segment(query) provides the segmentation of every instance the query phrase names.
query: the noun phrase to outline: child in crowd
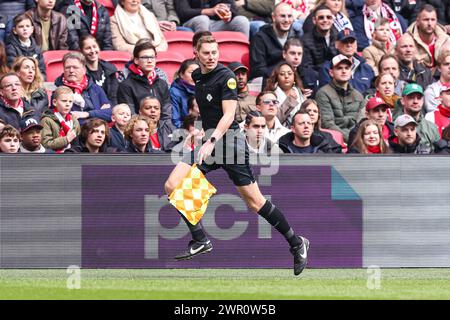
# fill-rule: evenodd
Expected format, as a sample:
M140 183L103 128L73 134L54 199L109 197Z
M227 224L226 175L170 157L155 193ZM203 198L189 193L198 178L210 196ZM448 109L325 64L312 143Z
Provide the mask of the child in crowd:
M0 134L0 152L3 153L17 153L19 149L20 145L20 135L19 131L12 126L10 125L6 125L1 129Z
M9 42L6 46L6 51L8 59L8 65L11 67L16 57L23 56L32 57L39 61L39 68L44 77L46 76L45 64L41 50L34 40L33 36L34 28L33 23L29 16L25 14L20 14L15 17L13 21L13 31L10 37Z
M44 113L40 124L43 126L42 135L42 144L47 148L55 150L58 153L62 153L66 149L71 148L71 142L80 134L80 124L76 118L72 117L71 112L73 104L74 95L71 89L65 86L61 86L55 89L53 103L56 109L48 110Z
M385 18L379 18L375 23L375 28L372 35L372 45L366 48L361 52L366 61L372 68L376 77L379 73L378 64L382 56L389 53L394 49L390 42L390 29L389 20Z
M115 148L118 150L124 150L126 147L126 142L124 134L127 125L131 118L131 111L130 107L126 104L119 104L114 106L112 110L112 120L114 124L110 130L110 146Z

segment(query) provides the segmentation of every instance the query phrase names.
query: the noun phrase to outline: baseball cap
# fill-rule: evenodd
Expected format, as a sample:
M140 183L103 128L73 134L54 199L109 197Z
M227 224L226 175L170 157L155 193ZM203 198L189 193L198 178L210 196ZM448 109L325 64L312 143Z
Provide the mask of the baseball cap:
M342 62L346 62L351 65L352 65L352 63L350 59L344 55L342 54L340 54L333 57L332 62L332 67L334 67L341 63Z
M390 107L382 98L378 97L373 97L368 100L365 109L366 107L366 111L368 111L376 108L380 106L385 106L385 108L389 108Z
M398 117L397 118L394 123L394 127L403 127L410 123L414 123L417 127L418 124L417 123L413 117L407 114L403 114Z
M422 95L424 95L424 93L423 89L419 84L415 83L408 83L404 88L402 92L402 96L406 96L413 93L419 93Z
M352 39L357 40L356 35L356 33L352 30L347 28L340 31L337 36L337 40L340 41L344 41L348 39Z
M440 93L447 91L449 91L450 89L450 83L442 83L442 85L440 89Z
M228 64L228 68L234 72L239 69L243 69L242 68L248 71L248 68L246 66L239 62L232 62Z
M29 118L27 119L23 119L19 122L20 130L21 128L20 132L23 133L32 128L38 128L42 130L43 128L37 121L37 120L33 118Z

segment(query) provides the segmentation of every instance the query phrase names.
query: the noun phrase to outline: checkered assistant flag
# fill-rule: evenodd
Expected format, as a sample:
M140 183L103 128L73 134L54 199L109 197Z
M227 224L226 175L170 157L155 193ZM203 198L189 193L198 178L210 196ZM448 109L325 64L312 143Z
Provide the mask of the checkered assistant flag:
M217 191L215 187L207 180L201 171L197 168L196 164L193 164L188 174L173 191L169 196L169 201L180 213L184 215L191 224L196 225L205 213L209 200Z

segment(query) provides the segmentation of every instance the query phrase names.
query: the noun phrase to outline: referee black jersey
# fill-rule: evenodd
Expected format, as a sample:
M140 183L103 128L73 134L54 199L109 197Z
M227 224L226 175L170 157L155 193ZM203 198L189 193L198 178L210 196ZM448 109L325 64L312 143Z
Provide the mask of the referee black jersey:
M234 73L219 62L215 69L206 74L202 74L200 68L198 68L192 73L192 77L195 82L195 97L199 108L202 121L203 130L215 129L223 116L222 101L225 100L237 100L237 84ZM238 123L234 120L229 129L239 129Z

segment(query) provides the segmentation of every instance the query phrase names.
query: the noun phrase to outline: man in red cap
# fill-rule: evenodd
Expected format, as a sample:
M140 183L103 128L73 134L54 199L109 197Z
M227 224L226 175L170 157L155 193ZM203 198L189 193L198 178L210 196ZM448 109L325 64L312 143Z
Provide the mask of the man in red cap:
M376 121L382 128L382 132L384 140L388 142L389 138L394 135L394 127L393 123L387 120L388 116L388 112L387 111L390 106L380 97L371 97L367 102L365 109L365 117L358 123L355 126L349 133L348 145L350 146L353 142L356 136L356 134L361 123L368 119Z
M450 83L444 83L441 88L439 98L441 102L439 106L433 111L426 113L425 119L433 123L437 126L441 139L442 137L442 132L444 128L450 125Z

